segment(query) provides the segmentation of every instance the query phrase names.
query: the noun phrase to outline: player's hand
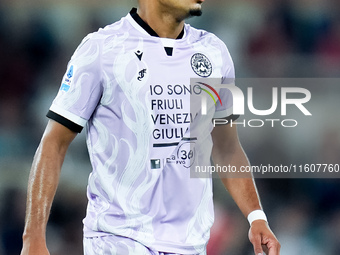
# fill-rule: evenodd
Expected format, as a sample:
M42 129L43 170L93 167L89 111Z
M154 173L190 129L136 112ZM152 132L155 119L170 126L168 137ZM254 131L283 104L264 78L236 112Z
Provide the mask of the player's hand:
M255 253L255 255L262 255L264 251L267 255L279 255L280 253L280 248L281 246L277 239L271 230L266 222L262 220L257 220L253 222L249 231L249 239L250 241L253 245Z
M50 255L50 254L47 248L46 243L45 241L38 241L32 242L28 241L24 241L22 250L20 255Z

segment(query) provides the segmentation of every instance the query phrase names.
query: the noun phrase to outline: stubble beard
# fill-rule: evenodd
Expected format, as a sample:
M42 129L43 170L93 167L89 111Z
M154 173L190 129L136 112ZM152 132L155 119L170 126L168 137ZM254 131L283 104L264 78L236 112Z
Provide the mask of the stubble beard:
M191 9L189 12L189 17L194 17L194 16L198 17L202 15L202 10L200 9Z

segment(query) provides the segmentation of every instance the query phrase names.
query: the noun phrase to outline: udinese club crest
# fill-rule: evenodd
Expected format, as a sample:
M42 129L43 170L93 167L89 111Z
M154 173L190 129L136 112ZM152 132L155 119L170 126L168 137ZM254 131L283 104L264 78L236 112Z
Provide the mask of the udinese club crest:
M191 59L191 65L194 72L198 75L202 77L209 77L212 73L212 65L210 61L205 55L200 53L197 53L193 55Z

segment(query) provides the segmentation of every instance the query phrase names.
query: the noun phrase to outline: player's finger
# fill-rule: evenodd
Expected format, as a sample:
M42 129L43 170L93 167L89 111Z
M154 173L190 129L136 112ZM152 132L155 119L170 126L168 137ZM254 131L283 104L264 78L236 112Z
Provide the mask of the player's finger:
M261 244L261 236L259 235L257 236L252 238L251 242L252 242L254 249L255 255L263 255L263 250Z
M269 249L268 249L267 245L263 245L262 243L262 248L264 253L267 254L269 253Z
M267 245L268 249L268 253L266 254L271 255L280 255L280 243L276 240L271 240Z

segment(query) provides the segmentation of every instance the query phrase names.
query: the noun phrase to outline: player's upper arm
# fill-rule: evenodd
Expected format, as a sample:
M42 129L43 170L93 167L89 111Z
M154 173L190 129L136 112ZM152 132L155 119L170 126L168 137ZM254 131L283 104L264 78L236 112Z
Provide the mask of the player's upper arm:
M49 120L42 139L42 145L48 145L55 146L55 148L59 149L61 153L66 153L66 151L68 147L75 137L76 137L77 133L73 131L59 123L53 120Z
M235 151L236 147L240 145L238 137L237 130L236 126L224 125L217 125L213 130L211 134L212 135L213 145L213 152L212 150L213 158L216 154L224 154L226 153Z

